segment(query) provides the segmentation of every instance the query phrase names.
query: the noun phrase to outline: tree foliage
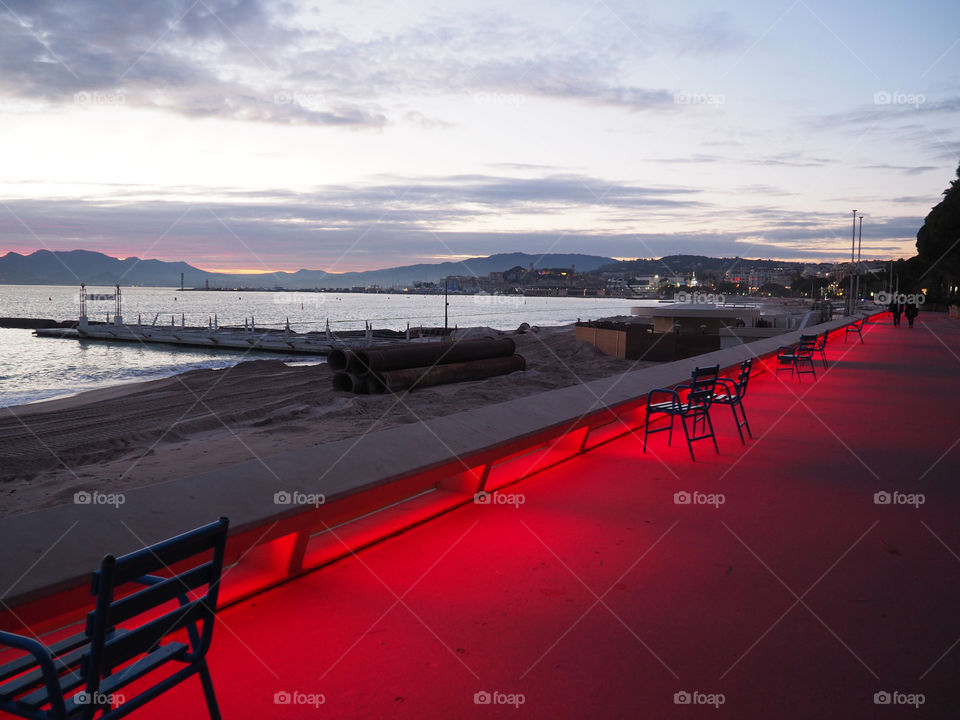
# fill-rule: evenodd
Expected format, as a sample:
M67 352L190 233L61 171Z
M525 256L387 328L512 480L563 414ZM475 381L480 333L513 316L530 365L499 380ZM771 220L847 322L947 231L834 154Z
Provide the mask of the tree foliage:
M956 293L954 289L960 282L960 166L957 167L957 179L951 181L950 186L943 194L943 200L934 207L926 217L923 225L917 233L917 246L919 264L922 270L917 282L928 287L928 294L933 300L942 301L951 300L956 301Z

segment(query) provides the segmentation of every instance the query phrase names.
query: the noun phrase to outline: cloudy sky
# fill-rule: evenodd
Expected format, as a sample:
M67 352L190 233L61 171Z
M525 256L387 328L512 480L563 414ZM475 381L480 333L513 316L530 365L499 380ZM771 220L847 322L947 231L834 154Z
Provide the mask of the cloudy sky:
M849 257L851 209L862 211L864 254L876 258L911 256L917 229L960 163L960 4L956 0L878 3L825 0L742 0L724 3L603 0L443 3L412 0L299 2L240 0L0 0L0 252L85 248L115 255L183 259L206 269L257 271L306 268L349 271L510 251L591 253L619 257L652 257L675 253L834 260Z

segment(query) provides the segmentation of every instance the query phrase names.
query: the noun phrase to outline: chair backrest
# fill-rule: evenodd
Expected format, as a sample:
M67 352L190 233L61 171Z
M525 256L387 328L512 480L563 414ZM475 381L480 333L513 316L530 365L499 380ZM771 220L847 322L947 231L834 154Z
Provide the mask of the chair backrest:
M157 648L167 636L183 628L187 629L190 645L186 658L191 662L203 658L210 644L224 557L229 519L221 518L215 522L120 557L106 556L99 570L92 574L92 591L97 597L96 608L87 617L86 632L90 640L90 650L82 668L86 677L88 692L95 693L102 677L128 662ZM133 583L147 587L128 593L117 592ZM165 611L163 607L176 599L180 606ZM124 632L111 634L123 622Z
M691 375L691 380L686 400L688 410L697 408L708 409L714 395L719 373L719 364L703 368L696 367Z
M741 399L745 396L751 374L753 358L748 358L742 362L735 382L738 395Z

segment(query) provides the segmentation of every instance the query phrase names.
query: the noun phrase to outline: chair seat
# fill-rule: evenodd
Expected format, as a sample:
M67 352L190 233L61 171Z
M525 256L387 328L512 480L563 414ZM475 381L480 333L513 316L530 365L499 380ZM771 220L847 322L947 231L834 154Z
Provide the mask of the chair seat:
M15 676L37 666L37 662L32 655L27 654L0 667L0 681ZM85 633L80 633L48 646L53 657L58 657L79 647L88 644L89 640ZM0 698L4 697L8 685L1 685L0 690Z
M123 687L158 668L167 662L178 658L188 650L188 646L182 643L174 642L160 647L136 662L120 670L103 680L99 691L103 697L114 695ZM81 691L65 699L65 705L68 716L88 706L88 700Z
M7 667L16 665L22 674L0 686L0 700L9 701L18 696L29 693L26 697L21 699L34 710L47 702L45 682L42 670L31 655L5 666L0 673L7 674ZM65 673L60 679L77 680L77 683L69 683L75 687L83 682L79 669L84 655L88 652L90 643L85 633L80 633L52 646L50 650L54 656L54 665L58 672ZM115 638L125 634L126 630L118 629L110 636ZM34 704L34 697L38 692L43 694L37 696L38 704ZM65 652L66 648L74 648Z
M105 696L113 694L119 689L170 660L182 654L189 648L186 644L174 642L160 647L129 666L119 670L114 674L103 680L100 686L100 693ZM89 701L83 697L84 679L79 673L75 672L60 677L60 687L65 699L68 716L86 706ZM17 701L34 712L49 702L48 689L44 686ZM72 695L67 695L72 691L77 691Z

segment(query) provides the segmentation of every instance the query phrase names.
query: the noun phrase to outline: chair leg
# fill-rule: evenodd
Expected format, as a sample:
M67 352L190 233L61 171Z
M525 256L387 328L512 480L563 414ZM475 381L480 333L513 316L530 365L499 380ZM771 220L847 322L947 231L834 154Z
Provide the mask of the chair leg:
M719 454L719 450L715 435L715 432L708 411L704 416L707 424L710 429L710 436L714 445L716 453Z
M736 427L742 444L745 445L745 441L742 432L739 418L736 409L738 403L731 403L730 405L734 418Z
M648 411L646 418L644 428L643 449L643 453L646 453L647 445L647 438L649 431L650 416Z
M695 458L689 433L687 429L685 416L681 416L681 423L687 443L689 452L691 456L691 460L695 462Z
M672 436L674 421L675 416L671 414L670 417L670 422L668 434L668 446L672 446Z
M221 717L212 681L206 659L204 659L200 666L198 674L199 674L211 720L221 720Z
M746 413L745 408L742 404L742 401L738 402L738 403L743 419L743 426L747 428L748 435L751 439L753 438L751 429L750 428Z

